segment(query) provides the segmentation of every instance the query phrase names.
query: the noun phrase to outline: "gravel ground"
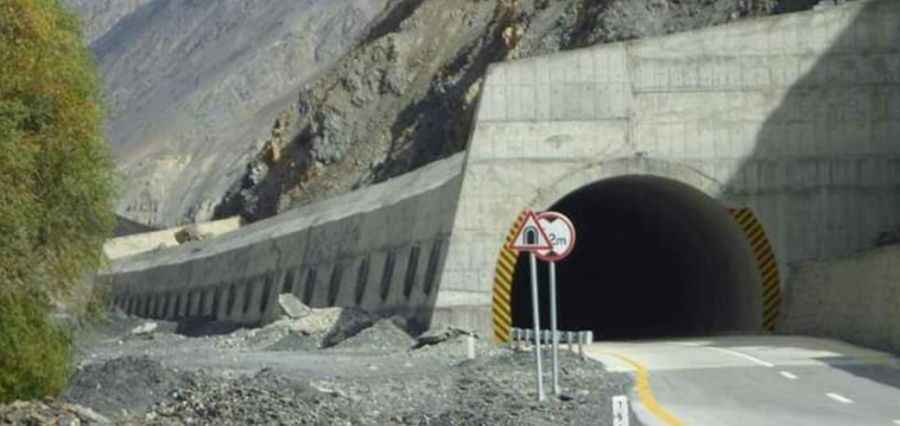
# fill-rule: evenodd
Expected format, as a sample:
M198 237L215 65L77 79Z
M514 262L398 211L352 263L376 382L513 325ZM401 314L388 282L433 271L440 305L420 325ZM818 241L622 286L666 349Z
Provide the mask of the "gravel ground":
M171 390L187 385L190 374L163 367L160 363L145 357L124 356L101 364L88 365L76 374L63 398L68 401L91 407L99 412L110 414L119 414L143 410L163 397Z
M265 424L368 425L611 425L611 396L628 393L633 383L630 375L607 372L601 363L582 360L567 351L561 353L562 398L550 397L543 404L535 401L534 353L499 347L482 339L476 339L476 360L466 359L466 334L455 329L441 333L426 346L404 332L403 321L397 318L373 320L370 326L323 345L337 330L354 328L334 322L327 331L314 316L281 320L262 328L240 330L216 336L186 337L176 333L177 325L161 322L151 331L134 334L133 330L149 322L114 313L110 323L82 332L78 370L64 401L93 409L118 424L153 425L207 424L224 425ZM337 315L332 311L319 313L324 318L360 318L360 313ZM550 390L549 373L544 385Z

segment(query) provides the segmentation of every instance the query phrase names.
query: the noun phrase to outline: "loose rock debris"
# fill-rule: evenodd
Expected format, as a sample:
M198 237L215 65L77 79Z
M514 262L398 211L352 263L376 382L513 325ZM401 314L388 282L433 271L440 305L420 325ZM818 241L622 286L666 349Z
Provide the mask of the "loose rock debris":
M65 403L87 407L115 424L148 425L233 425L258 424L369 425L611 425L611 397L631 391L631 376L606 371L601 363L583 360L568 351L561 351L561 381L565 395L553 397L547 373L548 401L537 403L533 352L514 351L482 339L476 339L478 358L466 360L466 329L435 329L414 338L407 332L402 317L380 318L359 310L307 308L309 313L299 318L284 317L264 327L211 336L184 337L167 326L153 332L154 339L124 339L140 321L134 318L118 316L102 330L93 330L95 345L83 348L81 366L63 397ZM82 425L93 421L79 418ZM641 424L634 417L631 424Z

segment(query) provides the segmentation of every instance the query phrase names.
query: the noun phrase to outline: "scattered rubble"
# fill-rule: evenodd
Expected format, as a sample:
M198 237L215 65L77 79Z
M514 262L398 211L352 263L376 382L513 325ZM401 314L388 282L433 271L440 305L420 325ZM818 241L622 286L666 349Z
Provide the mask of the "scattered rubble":
M609 397L629 391L632 382L628 375L607 373L602 364L562 351L561 375L566 397L539 404L534 399L533 353L509 350L484 339L475 338L477 358L469 361L466 356L466 330L442 327L411 338L402 317L379 318L358 309L310 308L298 302L299 318L285 316L263 327L196 337L180 336L163 320L152 334L153 340L128 338L136 327L150 328L145 320L113 314L102 338L84 349L83 362L63 400L91 408L117 424L152 425L214 424L219 425L268 424L383 425L520 425L597 424L596 418L611 418Z
M263 370L253 376L227 380L218 379L207 375L197 375L187 386L170 392L165 399L153 405L144 416L134 420L149 425L209 424L224 425L271 424L360 424L348 400L338 401L335 394L321 392L304 383L299 382L274 374L269 370Z
M111 424L109 419L89 408L78 405L52 400L44 401L17 401L10 404L0 405L0 424L23 425L64 425L69 426Z

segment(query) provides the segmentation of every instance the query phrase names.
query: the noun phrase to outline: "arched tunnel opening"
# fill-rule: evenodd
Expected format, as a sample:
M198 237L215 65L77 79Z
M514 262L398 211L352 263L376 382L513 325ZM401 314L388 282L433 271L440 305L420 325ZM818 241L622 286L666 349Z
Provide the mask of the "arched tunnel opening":
M693 187L671 179L644 175L628 175L595 182L566 195L549 209L565 213L577 228L577 244L568 258L556 263L559 330L592 330L596 340L677 337L760 332L762 319L760 277L751 248L744 234L723 204ZM512 285L512 326L523 328L533 327L528 253L521 253L518 259ZM538 259L539 295L541 328L549 329L549 291L548 264Z

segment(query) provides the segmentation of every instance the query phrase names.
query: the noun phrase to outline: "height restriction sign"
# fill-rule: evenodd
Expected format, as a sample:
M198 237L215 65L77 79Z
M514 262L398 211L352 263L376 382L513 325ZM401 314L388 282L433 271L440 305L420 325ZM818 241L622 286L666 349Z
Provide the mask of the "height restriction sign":
M576 235L574 226L571 220L560 212L547 211L537 215L538 226L545 232L552 247L551 249L540 249L535 251L538 258L548 262L554 262L562 260L570 254L574 248Z

